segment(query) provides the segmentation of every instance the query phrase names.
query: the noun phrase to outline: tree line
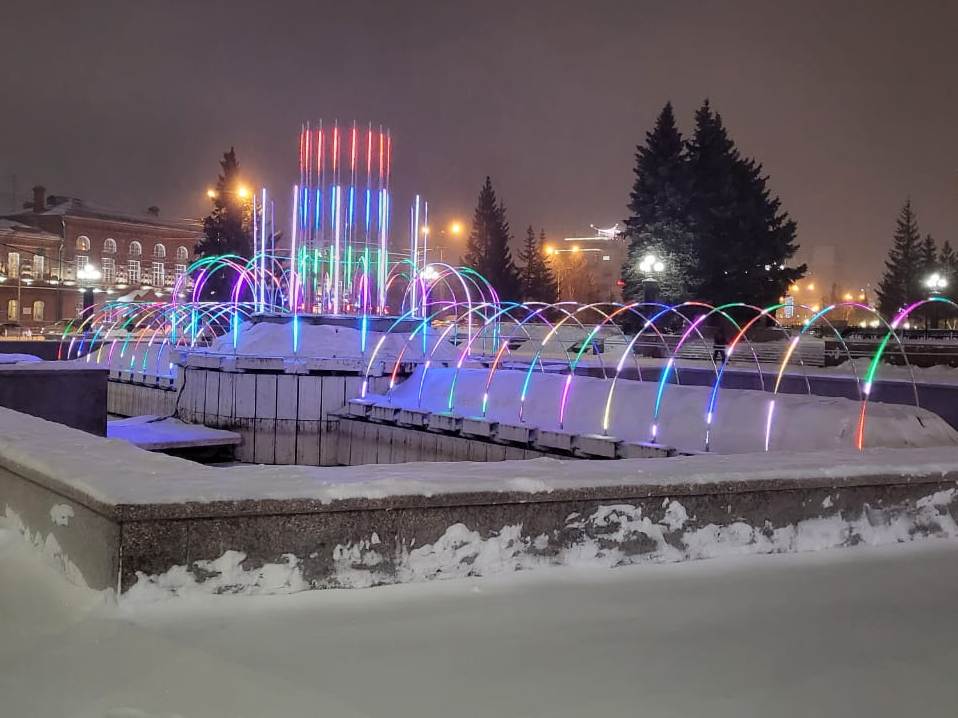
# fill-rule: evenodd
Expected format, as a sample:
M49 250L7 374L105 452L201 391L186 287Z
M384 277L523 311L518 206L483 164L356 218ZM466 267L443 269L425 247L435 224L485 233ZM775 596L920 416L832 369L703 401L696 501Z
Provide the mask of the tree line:
M922 239L916 212L908 198L897 216L892 246L885 261L885 268L877 289L878 307L881 313L888 317L894 316L904 307L927 297L935 289L926 283L930 276L937 272L948 281L954 281L958 272L958 256L949 241L945 240L940 249L932 236L928 233Z

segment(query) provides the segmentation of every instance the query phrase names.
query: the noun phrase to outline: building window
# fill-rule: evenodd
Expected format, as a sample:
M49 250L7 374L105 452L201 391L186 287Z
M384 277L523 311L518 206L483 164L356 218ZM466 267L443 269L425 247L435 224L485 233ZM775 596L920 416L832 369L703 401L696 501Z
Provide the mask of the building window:
M105 283L112 284L115 280L116 273L115 268L115 260L111 257L105 257L101 259L102 265L102 275Z
M134 240L129 243L129 255L132 257L138 257L142 255L142 244L138 241Z
M41 300L37 300L33 302L32 309L32 316L34 321L41 322L45 320L45 302Z
M34 279L39 279L43 277L45 273L45 256L38 254L33 257L32 275Z
M183 264L175 264L175 278L178 280L186 273L187 265Z
M20 273L20 256L19 252L9 252L7 261L8 269L8 276L12 278L18 277Z
M153 257L158 258L166 258L166 249L164 244L158 243L154 245L153 252Z
M117 246L115 240L111 238L104 239L103 252L109 254L115 254L117 250Z
M10 299L7 303L7 320L17 321L19 318L19 308L18 303L16 299Z
M165 275L163 262L153 262L152 267L152 278L154 287L162 287L164 284Z
M75 246L77 251L85 252L90 250L90 239L86 236L80 235L76 240Z
M141 277L141 266L139 260L130 259L128 262L128 281L131 283L139 282Z
M79 272L85 268L90 263L89 256L77 254L75 258L76 271Z
M189 250L184 246L179 246L176 251L176 260L183 262L188 261L189 257Z

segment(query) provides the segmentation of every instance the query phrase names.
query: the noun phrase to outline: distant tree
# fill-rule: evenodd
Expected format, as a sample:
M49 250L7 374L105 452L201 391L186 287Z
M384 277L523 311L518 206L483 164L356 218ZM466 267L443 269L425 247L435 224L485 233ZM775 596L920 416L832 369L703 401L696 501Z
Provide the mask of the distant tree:
M690 211L695 238L695 255L697 263L693 284L697 297L717 304L738 301L759 305L771 304L786 293L786 288L805 275L806 266L788 267L788 261L797 251L796 224L781 208L780 199L772 196L760 163L742 157L729 137L719 114L714 113L707 99L695 116L695 132L687 147L691 181Z
M934 272L939 270L939 257L936 242L930 234L926 234L920 249L920 259L922 280L926 276Z
M950 285L958 280L958 256L949 241L945 240L939 253L938 260L940 271L944 274Z
M545 233L542 229L538 237L529 225L519 258L522 264L519 271L523 301L537 301L551 303L557 301L557 292L556 281L545 255Z
M465 263L485 277L495 288L501 300L518 300L521 296L521 291L519 274L512 257L510 247L511 235L504 204L498 200L489 177L487 177L479 195L464 259Z
M600 301L604 299L601 295L596 277L592 268L582 252L565 252L555 255L553 264L558 284L558 299L565 301L576 301L582 303L588 303Z
M906 305L919 299L922 295L921 281L923 268L923 249L916 215L909 199L902 208L897 219L893 245L885 262L885 269L877 290L879 310L887 317L891 317Z
M203 219L204 233L196 248L196 253L200 258L226 254L234 254L247 259L252 255L251 229L250 225L251 211L248 202L236 193L240 182L240 170L235 151L232 146L220 162L221 169L211 201L213 210ZM204 299L222 301L226 299L236 278L230 270L219 270L210 275L203 292Z
M646 256L653 253L667 267L661 276L656 277L660 296L676 300L688 297L689 279L697 264L694 251L694 237L691 231L690 201L691 179L682 136L677 127L671 103L667 103L661 111L652 130L646 134L645 144L636 148L633 185L628 206L630 214L625 221L624 237L628 244L627 256L622 268L623 296L628 300L642 297L645 277L639 267Z

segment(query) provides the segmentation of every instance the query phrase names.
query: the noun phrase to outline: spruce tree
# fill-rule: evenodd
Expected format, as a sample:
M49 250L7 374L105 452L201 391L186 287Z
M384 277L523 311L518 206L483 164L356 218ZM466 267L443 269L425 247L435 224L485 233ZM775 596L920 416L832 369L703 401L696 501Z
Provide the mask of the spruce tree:
M955 276L958 271L958 256L949 241L945 239L938 257L938 261L940 270L948 282L950 287L953 282L958 281L958 277Z
M797 252L796 225L781 208L780 199L772 196L760 163L742 157L727 133L720 115L713 112L707 100L695 115L696 126L693 138L688 145L688 158L692 184L690 208L695 237L696 268L694 282L697 297L717 304L733 301L740 301L762 306L774 303L789 286L805 274L805 265L789 269L787 262Z
M921 245L920 254L921 273L922 279L939 270L939 258L936 244L933 238L930 234L926 234L925 238Z
M917 219L909 198L902 209L897 219L893 245L885 262L885 270L877 289L879 310L887 317L892 317L903 307L919 299L922 295L921 279L923 267L922 246Z
M237 189L240 183L240 170L235 151L232 146L220 162L221 170L211 199L213 211L203 219L204 233L196 248L196 255L203 257L232 254L248 259L252 254L251 229L250 225L251 215L250 205L246 199L239 196ZM226 301L235 278L229 270L220 269L211 274L204 286L203 299Z
M623 296L628 299L641 298L644 277L639 267L646 256L653 253L667 268L657 279L660 296L674 300L687 299L689 277L696 265L689 213L690 179L683 139L676 125L671 103L667 103L659 114L653 129L646 134L645 144L636 148L634 172L635 177L628 207L630 215L625 221L624 237L629 244L626 260L622 268Z
M518 300L521 296L521 291L519 275L511 254L509 245L511 237L504 204L498 201L489 176L487 177L479 195L464 259L465 263L486 278L496 290L501 300Z
M551 303L556 301L556 293L555 279L545 257L545 236L544 229L538 238L530 225L526 234L522 249L519 254L519 259L522 264L519 270L522 296L524 301L535 301Z

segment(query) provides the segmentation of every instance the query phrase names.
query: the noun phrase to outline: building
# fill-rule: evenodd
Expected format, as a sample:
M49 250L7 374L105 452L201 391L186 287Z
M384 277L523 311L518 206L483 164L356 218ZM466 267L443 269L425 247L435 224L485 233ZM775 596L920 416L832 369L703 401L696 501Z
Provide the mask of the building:
M617 225L607 228L598 228L593 225L594 235L581 237L566 237L561 244L547 246L546 250L550 257L559 282L560 297L564 299L574 299L585 302L594 301L621 301L622 293L620 278L628 247Z
M197 221L160 219L158 208L152 207L142 214L127 213L96 206L75 198L47 195L43 186L34 187L34 199L22 211L0 217L0 267L0 324L33 330L58 321L75 317L82 311L84 293L92 290L94 301L99 304L112 298L126 297L132 300L149 301L167 296L193 259L195 247L202 234L201 224Z

